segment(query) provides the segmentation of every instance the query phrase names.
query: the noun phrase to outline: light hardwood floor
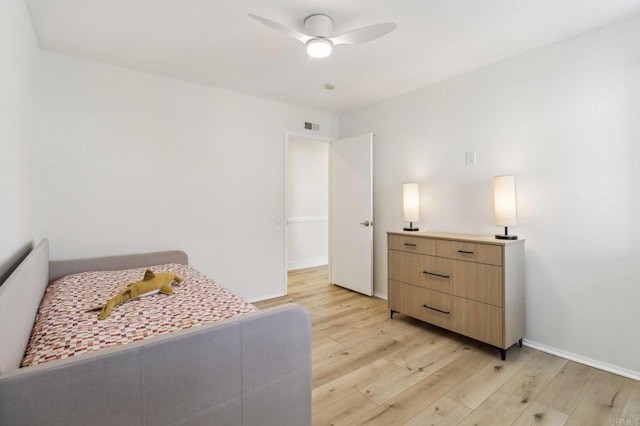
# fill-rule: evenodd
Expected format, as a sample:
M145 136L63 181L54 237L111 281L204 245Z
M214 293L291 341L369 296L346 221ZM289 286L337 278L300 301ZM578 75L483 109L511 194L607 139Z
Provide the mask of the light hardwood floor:
M289 296L256 303L260 309L292 301L305 307L311 312L313 333L313 381L312 408L314 425L540 425L587 425L640 426L640 382L612 374L528 348L513 347L508 350L506 363L501 361L497 351L488 346L398 314L391 321L385 300L369 297L329 284L326 267L289 272Z

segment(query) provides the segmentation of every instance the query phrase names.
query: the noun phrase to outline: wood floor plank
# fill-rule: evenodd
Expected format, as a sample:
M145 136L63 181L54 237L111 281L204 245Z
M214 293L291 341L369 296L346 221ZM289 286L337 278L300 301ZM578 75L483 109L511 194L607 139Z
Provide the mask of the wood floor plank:
M315 352L326 351L340 344L340 343L330 337L326 336L324 337L312 337L312 350L315 354Z
M427 332L417 334L409 341L405 343L406 348L393 354L387 355L385 358L400 366L404 366L417 359L422 358L436 350L451 340L445 335L433 333L427 331Z
M348 424L355 425L491 425L557 425L568 424L640 426L640 382L607 373L551 355L527 348L512 347L508 350L506 363L501 361L497 351L490 346L399 314L390 319L386 301L373 297L368 297L329 283L327 267L320 267L289 272L288 295L254 304L261 309L293 302L308 308L312 319L312 347L313 377L312 408L314 425Z
M585 395L586 389L590 383L595 373L594 369L584 365L576 363L572 361L568 361L565 365L544 388L542 392L534 399L542 405L566 414L570 415Z
M349 394L325 408L313 414L313 420L315 425L346 425L351 424L356 419L360 417L365 413L376 407L375 403L359 393L354 392Z
M319 387L359 367L370 363L380 358L381 353L391 353L401 348L401 344L394 339L384 338L362 346L351 346L344 350L337 353L328 359L329 361L312 369L313 377L313 388Z
M456 425L466 417L471 411L471 409L446 396L444 396L411 419L409 422L405 423L405 426L422 426L426 425L433 426L443 426Z
M347 311L338 312L334 315L327 315L312 321L312 325L314 326L314 331L316 334L329 335L334 335L338 331L343 329L346 327L350 327L376 318L380 316L380 312L372 309L363 310L359 307L355 307Z
M547 383L552 379L553 375L547 375L540 373L541 369L535 367L539 365L536 361L539 355L538 353L534 353L534 359L524 368L519 371L510 379L496 391L487 398L470 414L459 424L467 426L475 425L510 424L516 420L532 403L532 399L541 389ZM535 371L529 368L533 367Z
M260 309L265 309L285 304L294 302L294 299L288 296L284 296L278 298L266 300L265 301L255 302L254 305Z
M496 360L471 377L466 381L461 383L450 392L448 396L472 409L476 409L495 392L522 369L534 356L534 352L526 348L517 348L517 351L510 351L510 357L508 362L504 362L499 359Z
M426 409L460 382L468 378L470 374L467 370L461 368L454 363L450 363L403 391L354 421L353 425L381 425L404 424Z
M512 424L512 426L528 426L532 425L539 426L557 426L564 425L569 417L567 414L554 410L535 401L533 401L528 406Z
M393 333L376 332L361 336L326 350L321 350L314 353L313 362L314 369L328 363L333 362L346 356L351 356L358 353L369 351L371 347L379 346L381 342L396 343L401 346L401 341L405 339L407 334L411 335L417 333L417 329L405 328L404 330L400 329ZM398 345L395 350L402 349ZM388 355L393 352L387 352Z
M325 290L318 288L314 297L306 302L305 304L310 309L315 307L316 317L321 318L328 314L335 314L338 312L363 304L369 304L372 302L362 298L362 295L354 292L344 293L340 291L337 291L331 294L321 294Z
M620 422L623 424L640 425L640 381L632 381L630 392L622 412L620 416Z
M380 330L392 324L392 320L385 316L379 315L366 322L361 322L357 324L352 324L350 327L335 331L329 335L334 339L341 342L345 342L369 333Z
M398 330L416 330L414 331L424 330L424 324L420 324L420 322L416 320L412 321L398 321L390 319L388 316L382 315L372 317L369 321L361 321L358 323L352 324L347 328L340 330L336 330L330 334L331 337L339 341L344 342L359 338L372 332L383 333L394 333Z
M535 356L527 366L527 369L538 374L544 374L545 376L554 377L561 371L563 367L567 364L568 360L561 358L560 357L542 352L537 352L537 356Z
M402 368L384 359L380 359L357 369L313 390L312 395L312 402L313 412L318 411L342 399L350 393L357 392L365 388L371 383L376 381L398 369Z
M592 380L584 396L571 414L571 416L565 424L569 425L600 424L605 424L620 418L631 388L631 380L611 373L595 369Z
M465 354L465 347L458 342L454 341L443 341L441 345L429 354L384 377L380 380L367 387L363 392L372 400L380 404L385 402L433 374L436 371L453 362L458 358Z

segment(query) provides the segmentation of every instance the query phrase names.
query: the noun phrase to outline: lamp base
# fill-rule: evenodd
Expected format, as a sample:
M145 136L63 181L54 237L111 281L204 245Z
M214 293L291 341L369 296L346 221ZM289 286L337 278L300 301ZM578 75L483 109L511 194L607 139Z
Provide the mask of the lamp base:
M517 240L517 235L512 235L508 234L508 228L506 225L504 228L504 234L496 234L495 237L496 239L507 240Z
M403 230L406 231L413 231L411 232L419 231L419 228L411 227L404 227Z

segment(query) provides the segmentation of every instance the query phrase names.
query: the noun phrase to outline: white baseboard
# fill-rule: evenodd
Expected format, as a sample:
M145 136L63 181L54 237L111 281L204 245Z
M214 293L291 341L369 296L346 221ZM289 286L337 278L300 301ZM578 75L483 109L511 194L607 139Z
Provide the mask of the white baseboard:
M538 350L592 367L605 371L636 380L640 380L640 372L635 371L593 359L577 354L569 352L525 339L523 339L523 345Z
M268 295L258 297L254 298L245 299L247 302L252 303L258 302L275 298L284 296L288 295L286 291L282 292L280 292Z
M328 256L321 256L317 257L298 260L292 260L287 263L287 270L290 271L301 269L314 267L326 265L328 264Z
M384 293L376 292L374 290L373 296L384 300L388 300L388 295Z

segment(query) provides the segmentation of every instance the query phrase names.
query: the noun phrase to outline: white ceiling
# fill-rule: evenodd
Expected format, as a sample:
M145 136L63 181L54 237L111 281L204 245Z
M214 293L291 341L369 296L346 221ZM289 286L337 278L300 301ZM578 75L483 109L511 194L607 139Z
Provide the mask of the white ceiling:
M188 0L26 0L40 45L44 49L276 100L292 104L336 112L358 107L400 94L467 71L640 13L640 0ZM363 26L384 22L396 22L397 28L391 34L365 44L336 46L333 55L325 59L308 59L303 45L249 18L248 13L260 15L302 31L304 17L314 13L329 14L334 20L334 33L339 34ZM335 85L335 90L329 91L323 87L326 82Z

